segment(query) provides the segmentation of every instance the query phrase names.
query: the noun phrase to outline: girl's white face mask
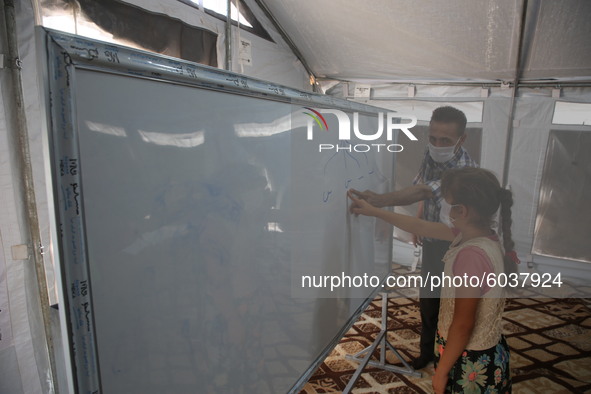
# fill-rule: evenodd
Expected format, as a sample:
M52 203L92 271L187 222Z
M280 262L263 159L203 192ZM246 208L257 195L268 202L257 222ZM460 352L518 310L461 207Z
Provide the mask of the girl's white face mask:
M461 204L457 204L451 205L444 200L441 201L441 205L439 217L439 221L444 224L451 228L455 227L454 226L453 222L456 220L450 217L450 212L453 207L458 206Z
M432 159L439 163L443 163L448 161L452 159L455 153L455 150L461 138L460 137L454 146L446 147L437 147L433 145L429 142L428 145L429 153Z

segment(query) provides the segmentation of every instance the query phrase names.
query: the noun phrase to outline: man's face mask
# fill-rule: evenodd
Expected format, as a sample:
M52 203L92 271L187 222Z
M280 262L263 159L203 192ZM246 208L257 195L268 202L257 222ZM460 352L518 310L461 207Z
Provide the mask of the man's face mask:
M443 163L448 161L452 159L454 155L457 146L461 138L459 138L455 145L448 147L437 147L433 145L429 142L428 145L429 153L432 159L439 163Z

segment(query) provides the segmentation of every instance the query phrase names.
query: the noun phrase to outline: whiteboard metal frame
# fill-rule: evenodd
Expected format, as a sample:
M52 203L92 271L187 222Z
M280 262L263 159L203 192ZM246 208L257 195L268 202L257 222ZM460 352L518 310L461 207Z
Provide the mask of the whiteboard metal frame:
M60 259L59 268L61 281L60 300L64 300L65 331L67 332L74 386L77 392L97 393L102 391L92 303L92 288L87 255L84 212L81 183L79 148L76 126L75 89L76 69L84 69L159 81L283 102L292 104L334 108L368 114L378 114L378 108L354 102L299 90L215 68L152 53L93 40L41 27L42 50L46 51L45 89L49 105L48 114L48 147L51 159L48 165L52 180L52 190L54 203L52 222L56 224L52 230L57 249L53 254ZM327 345L318 358L293 385L289 392L297 393L332 349L378 293L379 287L364 301L331 343ZM392 259L392 242L390 238L389 259Z

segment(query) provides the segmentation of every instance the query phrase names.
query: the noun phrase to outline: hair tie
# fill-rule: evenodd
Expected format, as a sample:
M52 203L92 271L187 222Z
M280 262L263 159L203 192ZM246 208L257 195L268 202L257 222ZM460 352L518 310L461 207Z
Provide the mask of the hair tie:
M515 251L513 250L505 253L505 256L509 257L515 264L520 264L521 262L518 257Z

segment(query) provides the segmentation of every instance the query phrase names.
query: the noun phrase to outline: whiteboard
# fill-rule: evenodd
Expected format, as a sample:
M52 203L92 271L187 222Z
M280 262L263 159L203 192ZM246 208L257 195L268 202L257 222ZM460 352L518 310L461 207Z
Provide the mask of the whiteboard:
M275 393L297 390L376 291L372 286L336 288L302 287L302 276L370 275L381 278L388 274L391 260L391 235L371 218L353 218L347 213L346 191L350 188L387 191L392 177L393 153L346 150L360 140L338 141L336 133L315 131L313 140L308 139L308 108L337 108L349 114L360 112L360 125L368 129L377 127L377 109L298 91L183 62L53 32L48 35L48 79L51 102L52 160L60 250L77 389L82 392L194 393L198 392ZM328 132L339 128L335 117L325 115ZM320 143L338 145L344 149L319 151Z

